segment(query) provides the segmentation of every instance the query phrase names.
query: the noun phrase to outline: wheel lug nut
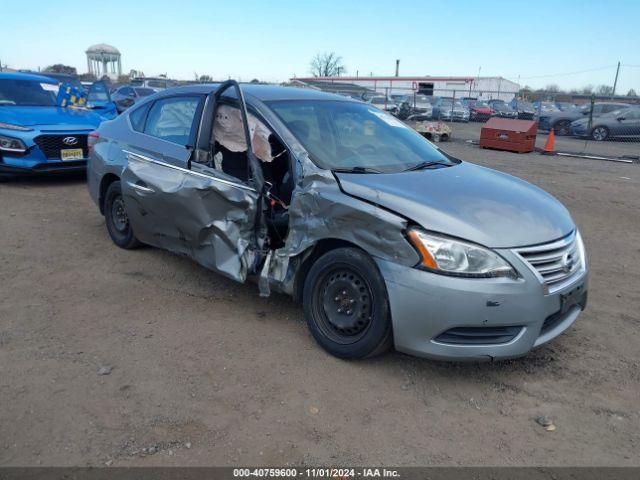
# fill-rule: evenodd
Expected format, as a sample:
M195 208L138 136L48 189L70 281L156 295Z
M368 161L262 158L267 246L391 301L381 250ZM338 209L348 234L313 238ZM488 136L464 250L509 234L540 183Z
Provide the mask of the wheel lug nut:
M351 309L350 311L349 309L346 313L347 315L351 315L352 313Z
M342 293L342 295L346 295L347 294L346 290L343 290Z
M338 313L342 313L342 309L340 308L338 308L337 311Z
M340 300L338 296L337 295L334 299L334 301L338 302Z
M349 300L350 304L354 304L355 302L355 300L353 299L351 299Z

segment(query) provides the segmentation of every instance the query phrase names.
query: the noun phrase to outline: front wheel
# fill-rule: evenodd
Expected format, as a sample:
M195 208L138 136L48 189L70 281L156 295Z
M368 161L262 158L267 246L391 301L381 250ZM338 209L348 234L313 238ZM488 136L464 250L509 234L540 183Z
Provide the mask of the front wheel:
M355 248L339 248L323 255L312 266L308 274L304 285L303 298L304 313L309 328L316 341L327 351L338 358L353 359L369 357L382 353L390 347L392 342L392 333L389 307L385 283L374 261L364 252Z
M107 189L104 199L104 204L105 220L108 232L113 242L118 246L124 249L133 249L141 246L141 242L135 237L128 218L125 207L124 198L122 194L120 181L114 181Z
M606 140L609 136L609 131L606 127L600 126L596 126L598 127L593 128L591 134L591 138L596 141L602 141Z

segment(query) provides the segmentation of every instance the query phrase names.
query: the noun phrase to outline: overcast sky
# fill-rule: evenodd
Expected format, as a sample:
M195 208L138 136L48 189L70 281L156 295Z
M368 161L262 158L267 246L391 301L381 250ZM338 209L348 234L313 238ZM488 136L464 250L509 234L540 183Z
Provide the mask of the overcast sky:
M501 76L536 88L553 83L565 88L613 83L616 62L622 61L618 92L625 93L632 87L640 94L640 1L491 1L422 1L278 0L262 1L232 0L205 2L192 0L116 1L29 1L3 2L0 50L0 61L10 67L33 69L55 63L71 64L81 73L87 70L84 51L92 44L107 43L121 50L123 70L139 69L149 76L165 73L177 79L194 79L194 73L210 75L216 79L231 77L246 80L282 81L294 76L308 76L310 59L318 52L333 51L342 56L349 75L392 75L396 57L401 60L400 75L453 75L476 76L480 67L482 76Z

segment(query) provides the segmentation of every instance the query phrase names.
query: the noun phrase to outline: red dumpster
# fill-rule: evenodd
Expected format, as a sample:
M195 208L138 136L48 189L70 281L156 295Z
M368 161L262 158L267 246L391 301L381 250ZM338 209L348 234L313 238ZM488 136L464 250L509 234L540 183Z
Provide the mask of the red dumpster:
M510 119L493 117L485 125L481 130L480 143L480 148L487 148L517 152L522 153L534 151L537 131L537 125L535 121Z

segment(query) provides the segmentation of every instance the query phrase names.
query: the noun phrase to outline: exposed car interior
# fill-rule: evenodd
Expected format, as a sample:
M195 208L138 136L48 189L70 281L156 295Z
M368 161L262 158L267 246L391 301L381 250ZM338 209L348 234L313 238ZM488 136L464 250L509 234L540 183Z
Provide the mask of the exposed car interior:
M269 248L276 249L284 245L288 228L288 209L294 186L290 168L290 158L289 153L277 136L259 119L250 112L248 118L253 153L258 158L267 187L268 204L266 221L269 231ZM249 172L246 143L241 112L236 106L221 104L216 109L213 127L213 145L208 167L232 176L244 182L248 182Z

